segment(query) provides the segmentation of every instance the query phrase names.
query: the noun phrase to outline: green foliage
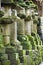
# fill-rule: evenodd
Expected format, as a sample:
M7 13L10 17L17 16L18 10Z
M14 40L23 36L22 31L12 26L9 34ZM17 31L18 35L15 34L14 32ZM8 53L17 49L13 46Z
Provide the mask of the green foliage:
M23 58L23 65L27 65L27 60L25 55Z
M30 50L32 49L32 45L31 45L30 41L25 41L20 44L23 46L23 49Z
M42 42L39 35L34 32L33 31L31 35L34 37L34 38L36 42L37 45L42 45Z
M32 46L32 49L35 49L36 41L35 43L34 37L30 36L32 35L27 35Z
M4 16L4 12L0 10L0 17Z
M18 39L21 43L21 44L23 47L23 49L28 49L26 50L32 49L32 46L30 42L28 37L25 35L20 35L19 34Z
M28 41L28 39L27 35L18 35L18 40L22 42L27 41Z
M23 7L27 8L28 6L28 4L27 6L25 2L18 2L18 4L22 7Z

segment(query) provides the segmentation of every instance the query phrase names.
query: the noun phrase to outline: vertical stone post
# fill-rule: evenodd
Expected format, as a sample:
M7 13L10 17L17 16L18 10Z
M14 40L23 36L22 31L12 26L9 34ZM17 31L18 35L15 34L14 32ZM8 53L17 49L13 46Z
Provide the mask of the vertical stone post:
M25 24L25 34L28 34L26 35L30 34L31 36L31 21L26 21Z
M37 32L37 24L36 23L34 24L33 22L33 28L32 32L38 33Z
M10 25L8 24L6 25L4 25L4 41L5 45L10 44Z
M43 15L43 0L42 2L42 17Z
M19 22L18 23L18 34L20 34L24 35L25 33L25 29L24 25L25 27L24 19L23 19Z
M33 22L29 21L26 21L25 24L25 34L31 34L31 23ZM30 14L31 17L31 9L29 8L30 9L26 9L25 11L27 18Z
M4 37L4 41L5 45L10 44L10 24L5 24L4 27L4 34L3 32ZM5 13L4 16L5 17L11 16L11 8L9 7L5 7L4 10ZM3 9L2 8L2 10L3 10Z
M11 30L11 43L13 43L18 42L17 37L17 20L13 20L15 21L11 24L10 28ZM14 14L17 18L17 10L15 9L11 10L13 11L12 13L12 17Z
M24 23L25 23L24 19L20 19L22 20L18 23L18 34L20 34L24 35L25 33L25 27ZM25 8L22 8L20 11L20 8L18 13L23 14L25 14ZM17 9L17 11L18 11L18 10Z

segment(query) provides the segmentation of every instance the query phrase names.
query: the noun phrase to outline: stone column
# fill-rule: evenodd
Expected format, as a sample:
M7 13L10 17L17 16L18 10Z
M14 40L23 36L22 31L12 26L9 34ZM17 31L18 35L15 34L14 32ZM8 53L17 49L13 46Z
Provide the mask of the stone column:
M11 43L15 43L13 42L17 41L17 22L15 20L14 23L11 24Z
M42 17L43 15L43 0L42 2Z
M4 37L4 41L5 45L10 44L10 24L6 24L4 25L3 23L4 27L4 34L3 32ZM5 12L4 17L8 18L6 17L11 16L11 8L7 6L3 7L2 6L2 10Z
M26 35L30 34L31 36L31 21L26 21L25 24L25 34L28 34Z
M25 24L25 34L31 34L31 26L32 22L30 21L26 21ZM25 11L27 18L30 14L31 17L31 9L29 8L30 9L26 9Z
M19 23L18 24L18 34L23 34L24 35L25 34L25 30L24 25L25 27L24 23L25 23L24 19L21 19ZM17 10L19 12L17 13L24 14L25 14L25 8L23 8L20 10L21 9Z
M43 40L43 17L41 17L41 24L40 24L42 36L42 42Z
M11 31L11 43L16 44L16 43L19 44L20 43L17 39L17 19L14 19L14 23L12 23L10 27ZM15 9L13 9L12 16L16 16L17 18L17 10Z
M4 25L4 41L5 45L10 44L10 25L8 24L6 25Z
M19 22L18 23L18 34L20 34L24 35L25 33L25 29L24 25L25 27L24 19L23 19Z
M33 28L32 32L38 33L37 32L37 24L36 23L34 24L33 22Z

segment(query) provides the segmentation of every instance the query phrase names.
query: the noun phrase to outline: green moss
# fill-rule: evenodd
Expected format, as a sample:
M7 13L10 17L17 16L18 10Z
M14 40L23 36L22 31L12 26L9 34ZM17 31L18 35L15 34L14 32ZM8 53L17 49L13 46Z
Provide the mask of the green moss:
M0 11L0 17L4 16L4 12L2 11Z
M38 20L37 19L33 19L33 23L36 24L38 23Z
M32 15L32 18L35 19L35 15Z
M30 21L31 20L31 16L29 16L25 18L25 21Z
M20 44L24 47L22 48L26 50L31 50L32 48L31 42L29 41L25 41Z
M28 41L28 39L27 35L18 35L18 39L20 42L24 41L22 42L27 41Z
M20 19L25 19L26 17L26 15L24 14L18 14L18 17L22 18Z
M33 36L29 35L27 35L32 46L32 49L36 49L35 48L36 43Z
M0 23L3 24L8 24L13 22L13 21L12 17L4 17L0 18Z
M18 3L21 7L28 8L28 4L27 6L26 3L22 1L23 2L19 2L18 0Z

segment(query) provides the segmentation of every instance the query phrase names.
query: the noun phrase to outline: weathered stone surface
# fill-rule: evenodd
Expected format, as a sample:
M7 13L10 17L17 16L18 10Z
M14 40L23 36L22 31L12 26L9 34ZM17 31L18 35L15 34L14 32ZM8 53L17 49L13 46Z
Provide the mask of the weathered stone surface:
M33 24L33 32L36 32L37 34L37 24Z
M25 34L25 24L23 23L25 23L23 18L18 24L18 34Z

